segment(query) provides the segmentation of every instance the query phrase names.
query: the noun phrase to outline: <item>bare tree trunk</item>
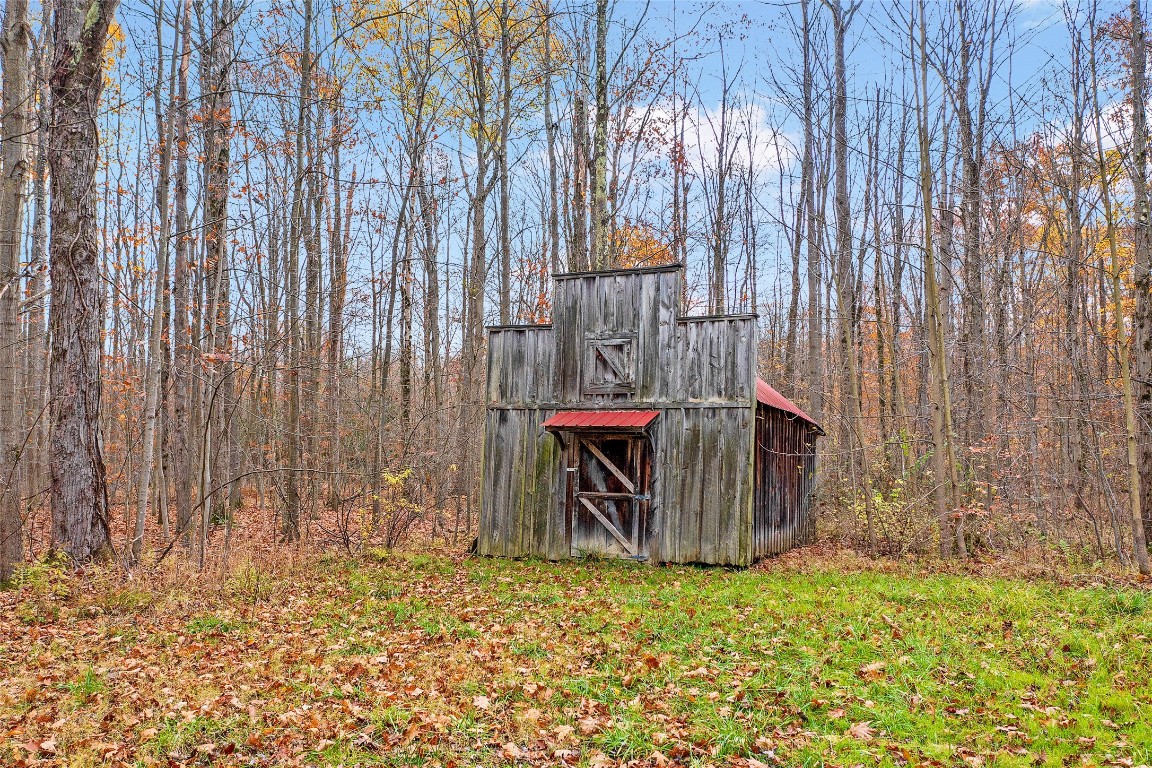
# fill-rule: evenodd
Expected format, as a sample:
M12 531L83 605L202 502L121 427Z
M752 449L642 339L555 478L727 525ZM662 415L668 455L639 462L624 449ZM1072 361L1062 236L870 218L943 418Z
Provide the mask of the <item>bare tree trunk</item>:
M442 410L444 389L441 350L439 267L436 260L439 243L437 228L438 203L429 187L426 161L419 166L417 191L423 229L420 250L426 286L424 304L425 365L427 372L426 377L429 384L427 396L431 404L432 412L430 423L434 435L439 439L442 434L443 415ZM425 154L427 149L425 136L423 141Z
M468 0L465 38L471 115L469 119L473 127L476 164L469 201L470 248L465 283L465 305L462 352L463 374L461 378L460 429L457 446L461 466L473 466L466 458L475 444L475 425L482 412L481 393L485 285L488 272L486 205L492 186L490 169L492 146L487 136L490 95L478 9L474 0ZM475 484L473 473L461 471L458 475L461 482L460 493L471 499Z
M215 432L212 442L216 450L202 458L202 463L211 462L211 475L217 486L236 475L233 428L236 366L232 359L231 284L232 277L228 241L228 211L232 121L231 69L234 55L232 30L237 17L230 0L221 0L212 4L210 38L207 42L207 66L202 66L201 91L206 104L204 127L204 225L206 310L202 335L211 351L205 402L205 428ZM228 514L229 493L221 493L219 499L205 499L200 512L210 519L224 519Z
M509 143L512 120L512 99L513 95L512 72L512 60L511 19L509 0L501 0L499 16L500 36L501 87L498 162L499 190L499 259L500 271L499 314L501 323L506 324L511 321L511 238L510 234L511 180L509 176Z
M945 335L933 237L934 233L933 176L930 153L930 139L928 113L926 9L924 0L919 0L919 80L917 94L918 128L920 151L920 175L923 215L923 250L925 321L927 329L931 376L932 426L934 474L934 499L939 528L940 555L950 557L955 541L951 518L956 480L952 443L950 390L945 359Z
M343 120L343 92L338 91L334 101L332 133L336 137L331 158L331 174L333 182L331 211L333 224L329 236L330 265L329 270L330 280L328 312L327 381L327 429L330 436L329 457L329 483L328 506L334 512L339 512L342 485L338 474L342 469L343 454L342 395L343 384L341 374L344 349L344 312L347 284L347 260L348 230L352 217L352 196L356 180L355 169L348 189L347 211L343 210L343 189L340 177L340 142L345 126Z
M5 361L0 364L0 582L6 581L23 558L20 500L21 477L19 472L23 419L18 409L17 379L20 337L19 302L21 285L20 252L29 171L27 150L32 100L28 83L30 32L27 0L6 0L0 39L0 66L3 70L2 117L0 124L0 246L0 353Z
M413 300L413 269L415 224L410 217L403 229L403 256L400 263L400 271L398 276L400 304L399 373L400 398L399 424L401 445L406 457L408 450L413 444L411 431L412 427L412 403L414 356L413 333L414 329ZM414 177L408 176L409 185L413 182Z
M304 26L296 130L293 194L287 252L285 308L289 336L288 405L284 484L285 492L281 531L282 539L291 542L300 540L300 508L299 475L302 457L301 392L301 376L303 337L299 308L300 292L299 256L302 242L307 235L307 216L305 212L304 187L306 169L305 140L311 97L311 57L312 0L304 0Z
M890 401L893 405L903 442L906 438L905 431L909 429L909 418L899 364L902 323L904 276L906 258L904 206L898 204L893 207L892 224L896 240L892 255L891 324L891 352L892 368ZM907 115L900 114L900 132L897 144L896 168L905 168L908 133ZM895 173L895 201L904 201L905 173ZM905 452L900 451L901 463Z
M810 0L801 0L802 26L804 144L801 175L809 181L802 186L803 206L806 213L807 343L808 407L813 418L820 422L823 416L823 342L821 320L821 291L823 255L818 214L815 203L815 132L814 95L810 5Z
M1088 109L1080 59L1082 42L1079 38L1079 30L1073 27L1070 31L1073 36L1069 87L1073 113L1069 121L1067 142L1068 152L1066 181L1059 188L1063 201L1066 235L1063 239L1064 259L1062 344L1058 347L1063 359L1061 369L1067 394L1060 404L1065 459L1064 490L1074 518L1087 519L1093 515L1086 502L1089 485L1085 447L1087 440L1083 400L1086 393L1084 349L1080 319L1084 288L1081 271L1085 251L1081 202L1086 180L1084 111Z
M841 386L845 423L843 448L849 452L848 467L854 479L859 468L864 487L869 549L871 556L876 554L875 524L872 506L871 482L864 447L856 349L857 300L852 261L852 224L848 185L849 169L847 130L847 77L845 51L845 39L848 28L861 3L855 2L845 6L838 0L824 0L832 15L834 39L833 156L835 177L834 205L836 225L835 287L841 363L843 374Z
M706 189L707 206L712 217L709 247L710 262L709 311L717 315L727 312L727 284L728 258L731 230L728 208L729 179L731 175L734 153L728 146L732 143L730 137L731 87L721 55L721 88L719 103L718 125L712 124L712 131L716 152L716 164L712 177L712 189ZM721 54L723 53L723 39L721 38Z
M188 210L189 114L187 82L191 47L191 0L185 0L182 11L177 93L174 106L176 167L174 182L175 210L174 239L175 260L173 294L173 333L174 339L172 440L174 500L177 532L184 550L190 550L192 539L191 519L194 502L193 472L195 464L193 412L193 359L194 345L189 317L192 300L191 238Z
M972 59L973 34L990 35L994 47L996 31L995 22L972 31L969 22L970 6L956 2L957 30L959 37L959 70L956 90L957 120L962 171L961 202L963 237L963 262L964 290L962 295L963 313L959 343L968 403L965 430L969 449L991 446L991 432L995 425L995 398L991 386L988 345L986 340L985 251L982 232L984 127L983 118L988 91L979 77L975 113L970 94L974 63ZM978 467L980 451L970 455L972 476L984 480L986 507L991 507L994 495L994 479L991 466ZM962 512L958 512L958 536L962 537L965 518ZM981 49L991 69L993 52L990 47ZM963 554L964 542L959 538L957 544Z
M95 179L99 147L95 116L103 83L104 45L117 0L92 0L86 8L66 2L56 6L54 20L55 54L53 65L49 163L51 171L51 373L52 407L51 462L53 540L76 564L112 554L109 532L107 487L100 440L101 360L101 335L104 315L99 273L100 257L97 238Z
M299 427L300 441L299 470L296 474L298 484L303 481L302 498L305 515L301 536L308 536L308 522L315 512L320 480L316 474L320 449L321 392L322 378L320 374L323 308L322 282L323 262L320 245L325 201L321 180L325 151L324 138L326 119L326 99L313 97L309 100L301 127L304 132L304 185L300 235L303 240L303 330L301 360L299 366ZM316 65L316 55L312 55L308 65L310 74ZM309 83L310 97L313 86L320 96L318 85ZM309 39L314 40L315 29L309 29ZM311 24L315 26L314 8ZM316 43L310 42L310 50Z
M157 424L160 417L160 401L162 341L166 318L166 298L169 276L169 242L171 235L171 219L168 211L169 205L174 119L165 120L162 107L163 81L163 68L158 66L153 98L157 133L160 141L160 161L155 202L160 225L157 243L156 270L145 377L144 428L141 443L143 453L136 483L136 511L129 556L129 561L134 564L139 562L142 552L146 517L154 466L157 438ZM175 80L179 57L178 46L174 46L168 91L170 96L175 94ZM156 17L157 29L158 62L164 61L161 30L163 12L158 8ZM179 16L177 22L174 38L180 40Z
M549 250L552 272L556 273L560 271L560 208L557 153L556 148L557 132L552 110L554 70L552 56L552 32L550 10L541 33L544 35L544 82L543 103L548 163L548 185L549 197L548 220Z
M591 170L592 174L592 204L591 208L592 230L593 269L607 269L610 265L609 238L610 215L607 197L607 140L609 109L608 98L608 80L606 47L609 24L608 12L609 0L596 0L595 66L595 86L594 90L595 108Z
M1146 112L1147 88L1145 27L1140 8L1140 0L1132 0L1131 4L1132 138L1131 172L1134 203L1135 308L1133 342L1133 382L1139 419L1138 432L1141 436L1139 456L1141 492L1142 528L1146 530L1152 527L1152 223L1150 219L1147 172L1148 130Z
M1135 411L1129 347L1123 309L1124 299L1122 276L1111 192L1111 177L1103 144L1103 115L1100 103L1097 76L1096 46L1093 7L1089 40L1093 125L1096 141L1096 154L1110 260L1112 313L1116 340L1116 350L1120 365L1125 427L1125 437L1129 498L1129 512L1132 528L1133 550L1138 569L1145 575L1152 573L1141 509L1141 482L1138 459L1138 424Z
M577 76L577 86L574 94L572 139L573 143L572 174L572 231L568 270L573 271L589 269L588 218L588 181L591 168L588 143L588 114L586 96L584 90L588 79L586 55L586 36L579 39L573 55L576 60Z
M32 504L45 488L46 451L48 427L46 415L48 334L46 319L46 277L48 266L48 164L47 159L50 91L48 74L53 55L51 33L52 1L41 3L42 28L47 31L41 38L36 64L35 86L38 92L38 101L33 186L34 209L31 240L31 255L26 286L27 293L25 358L25 417L27 445L22 458L27 462L23 474L25 485L24 495Z
M799 313L801 290L801 263L805 232L805 202L807 195L807 186L810 182L808 174L810 170L807 163L802 160L799 201L794 205L793 231L790 245L791 269L789 277L790 283L785 350L785 368L790 383L793 388L797 387L799 374L798 355ZM749 190L750 204L753 193ZM781 183L785 183L782 176Z
M673 86L672 113L673 137L670 158L672 178L671 237L671 247L673 262L685 264L686 234L681 225L682 217L681 212L685 207L686 197L684 193L685 155L683 136L683 113L686 108L686 97L679 93L674 79ZM673 65L673 78L681 62L674 58Z

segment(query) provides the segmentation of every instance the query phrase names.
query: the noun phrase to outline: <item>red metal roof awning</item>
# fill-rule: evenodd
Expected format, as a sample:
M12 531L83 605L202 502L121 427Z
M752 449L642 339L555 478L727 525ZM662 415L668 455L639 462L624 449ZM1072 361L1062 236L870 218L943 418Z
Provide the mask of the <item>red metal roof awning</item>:
M542 426L547 429L644 429L659 415L659 411L642 410L581 410L579 411L560 411L545 421Z
M822 433L822 429L810 416L768 384L761 378L757 378L756 393L758 402L794 415L809 423Z

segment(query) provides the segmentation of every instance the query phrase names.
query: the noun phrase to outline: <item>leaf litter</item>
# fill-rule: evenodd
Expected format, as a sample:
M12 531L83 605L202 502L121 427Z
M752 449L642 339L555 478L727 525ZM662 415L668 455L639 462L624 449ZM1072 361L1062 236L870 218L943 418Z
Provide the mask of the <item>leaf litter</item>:
M0 592L0 764L143 766L565 765L569 766L956 765L1145 765L1152 762L1150 616L1136 592L955 575L925 576L894 573L658 568L611 563L553 564L386 554L359 560L322 557L277 572L257 591L234 577L219 584L187 582L177 588L73 583Z

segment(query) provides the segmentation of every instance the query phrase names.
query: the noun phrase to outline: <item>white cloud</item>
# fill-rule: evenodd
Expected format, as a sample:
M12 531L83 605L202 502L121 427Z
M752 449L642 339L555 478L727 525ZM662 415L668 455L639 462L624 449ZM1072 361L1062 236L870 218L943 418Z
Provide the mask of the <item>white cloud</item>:
M664 105L653 108L648 115L649 129L658 131L662 139L644 155L646 160L668 159L677 127L682 131L685 159L689 169L698 174L708 167L716 167L722 130L727 134L728 150L736 167L747 170L749 162L757 175L778 173L787 170L798 160L796 139L774 125L770 113L754 97L742 95L733 98L725 116L721 104L702 106L697 103ZM683 126L675 126L682 119Z

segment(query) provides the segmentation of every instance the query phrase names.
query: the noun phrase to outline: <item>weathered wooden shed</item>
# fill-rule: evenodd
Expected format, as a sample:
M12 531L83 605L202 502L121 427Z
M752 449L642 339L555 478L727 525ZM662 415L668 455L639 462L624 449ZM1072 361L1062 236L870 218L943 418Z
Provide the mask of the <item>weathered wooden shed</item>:
M682 267L664 267L555 275L552 325L495 326L489 329L487 409L483 458L482 505L477 548L480 555L558 559L591 554L669 562L744 565L808 541L814 529L808 501L815 473L815 439L823 432L805 413L758 377L756 315L682 316Z

